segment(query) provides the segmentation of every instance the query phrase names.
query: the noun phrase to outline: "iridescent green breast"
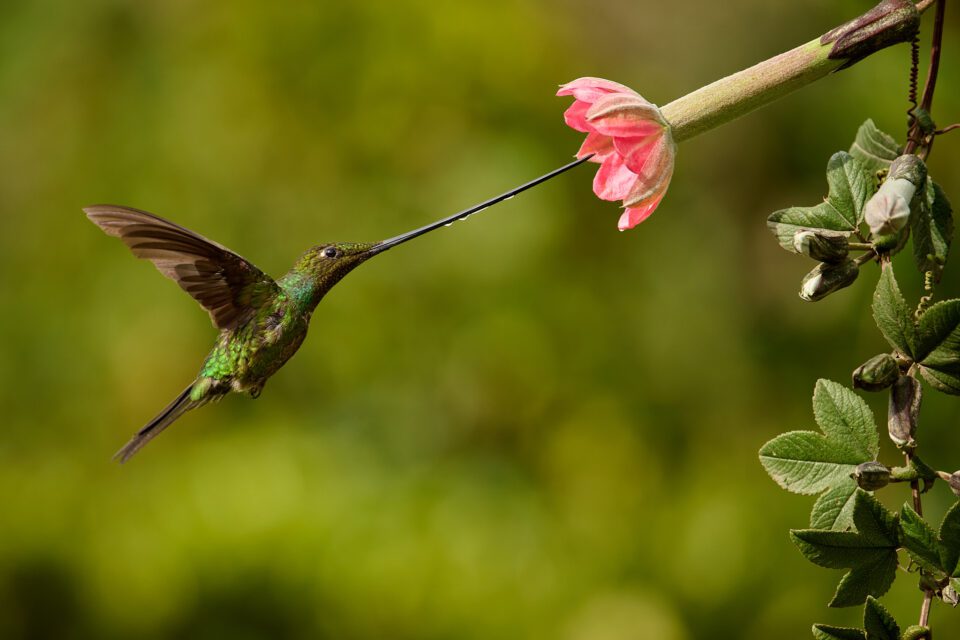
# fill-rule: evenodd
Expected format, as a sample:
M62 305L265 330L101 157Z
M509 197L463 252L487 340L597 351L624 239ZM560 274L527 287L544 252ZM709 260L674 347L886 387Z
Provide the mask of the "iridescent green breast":
M222 331L217 342L204 363L199 375L230 385L234 391L258 390L268 378L276 372L300 347L306 335L309 319L287 296L278 296L274 301L243 325L234 329Z

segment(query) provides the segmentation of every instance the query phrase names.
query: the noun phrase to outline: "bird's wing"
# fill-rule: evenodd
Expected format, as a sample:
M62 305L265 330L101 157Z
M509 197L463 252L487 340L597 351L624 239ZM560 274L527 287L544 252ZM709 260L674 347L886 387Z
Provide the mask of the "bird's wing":
M151 260L161 273L172 279L208 311L214 325L221 329L236 327L250 317L258 306L270 296L280 292L275 281L248 261L228 249L185 228L146 212L127 207L108 205L96 205L84 208L87 217L109 235L120 238L130 249L136 257Z

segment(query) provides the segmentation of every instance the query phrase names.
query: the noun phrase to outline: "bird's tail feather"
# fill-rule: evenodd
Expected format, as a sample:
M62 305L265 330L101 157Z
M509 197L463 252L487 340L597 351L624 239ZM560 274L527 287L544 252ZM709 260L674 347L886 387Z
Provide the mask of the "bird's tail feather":
M118 460L121 464L125 462L150 441L181 416L188 411L204 404L204 400L193 401L190 396L195 384L191 384L182 392L154 418L136 433L130 441L113 456L113 460Z

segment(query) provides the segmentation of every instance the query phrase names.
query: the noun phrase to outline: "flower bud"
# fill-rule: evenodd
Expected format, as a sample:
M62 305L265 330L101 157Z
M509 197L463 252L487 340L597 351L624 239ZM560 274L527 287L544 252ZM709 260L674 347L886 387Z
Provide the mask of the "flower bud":
M955 608L960 602L960 595L951 583L944 587L940 593L940 597L943 602ZM923 637L922 635L917 637Z
M846 233L823 230L801 229L794 234L793 241L794 247L797 252L822 262L835 263L845 260L848 254L848 239Z
M854 371L852 376L854 388L871 392L880 391L888 387L896 381L900 375L898 363L890 354L880 354L870 359L861 365Z
M914 439L922 397L922 387L916 379L910 376L902 376L891 386L888 410L888 434L892 441L900 448L911 450L916 447Z
M852 475L860 488L867 491L873 491L884 487L889 483L891 474L890 469L881 463L876 461L872 461L859 464Z
M802 282L800 297L807 301L817 301L835 291L851 285L857 278L860 269L852 260L848 260L838 264L821 263L805 276Z
M937 474L940 478L946 482L951 490L955 495L960 496L960 470L951 474L946 472L938 471Z
M894 240L887 238L898 233L905 228L909 220L911 203L918 190L924 186L927 174L926 167L918 157L909 154L898 157L891 165L885 181L867 203L864 210L864 219L869 226L876 244L878 239L886 240L881 244L889 244Z
M910 214L909 202L916 188L910 181L903 179L884 182L879 191L866 203L864 218L870 228L872 237L880 237L896 234L906 227ZM888 189L883 188L890 185Z

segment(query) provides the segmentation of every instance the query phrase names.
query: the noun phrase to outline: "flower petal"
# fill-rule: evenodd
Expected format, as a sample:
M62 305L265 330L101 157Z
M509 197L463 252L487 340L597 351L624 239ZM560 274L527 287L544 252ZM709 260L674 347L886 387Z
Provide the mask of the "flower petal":
M586 121L586 113L590 106L589 103L577 100L564 112L564 118L567 125L575 130L588 133L594 130L592 126Z
M618 93L637 94L631 89L621 84L611 81L599 78L589 77L582 77L561 86L556 95L561 96L572 95L578 100L582 100L589 103L593 103L604 95L612 93Z
M587 136L576 155L578 159L590 154L594 156L588 162L594 162L601 163L605 157L614 152L614 147L615 141L611 138L592 131Z
M657 140L657 143L647 156L643 165L637 173L637 180L623 199L626 207L631 208L642 204L659 194L661 198L666 191L671 179L674 166L675 146L667 135Z
M615 153L607 156L603 161L594 179L593 186L594 193L601 199L611 201L621 200L631 191L637 179L636 174L632 173L625 165L622 157Z
M588 125L601 133L614 137L645 137L665 130L667 125L658 108L638 95L610 94L596 101L587 112L586 117Z
M616 152L624 157L625 162L629 169L639 175L643 173L643 168L650 154L658 151L661 147L661 142L663 138L663 131L655 134L643 137L621 137L613 138L613 144ZM598 133L594 135L603 135Z
M622 231L633 228L648 218L656 209L665 194L665 191L638 207L633 207L625 209L619 220L618 225L619 230Z

